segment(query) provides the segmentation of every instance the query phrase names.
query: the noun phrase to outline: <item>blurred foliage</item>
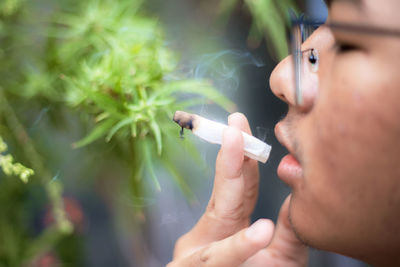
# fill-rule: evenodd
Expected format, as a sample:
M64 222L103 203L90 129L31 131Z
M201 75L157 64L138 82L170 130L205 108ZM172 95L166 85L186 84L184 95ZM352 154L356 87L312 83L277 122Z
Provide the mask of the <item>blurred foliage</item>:
M292 0L221 0L219 11L224 18L230 15L238 4L242 4L246 6L251 15L253 21L248 38L248 42L250 46L257 46L264 37L266 41L271 55L278 60L280 60L287 56L289 50L287 36L287 30L290 25L290 20L288 10L297 8L296 1Z
M4 141L0 135L0 167L7 176L18 176L21 180L22 182L26 183L28 182L28 178L34 174L33 170L26 167L20 163L17 163L13 162L14 160L13 156L10 154L1 154L7 151L7 145Z
M2 15L7 16L14 14L17 11L24 0L5 0L0 3L0 11Z
M27 129L32 125L31 116L44 109L51 109L50 122L54 127L68 127L65 117L79 118L81 128L90 130L72 145L75 149L87 146L97 147L92 151L109 155L109 147L116 157L127 161L130 175L128 184L137 213L141 212L146 177L152 179L155 190L162 190L155 169L161 164L187 196L194 198L183 174L173 161L177 146L189 147L194 158L199 158L189 141L179 142L170 136L178 136L177 126L172 123L171 119L175 110L184 109L207 103L214 103L226 109L234 109L234 104L217 91L209 81L190 79L177 72L178 56L166 44L162 29L157 19L144 13L141 0L91 0L87 1L67 0L58 1L42 0L29 1L19 0L4 0L0 5L0 135L9 141L9 146L30 169L19 163L14 163L11 154L0 154L0 165L5 175L18 175L24 183L0 177L0 266L18 266L40 262L51 251L56 250L56 256L63 265L77 266L77 262L64 263L63 249L57 246L75 234L69 216L65 210L63 198L63 186L46 164L49 154L42 148L40 137L30 135ZM39 229L32 229L32 220L39 208L44 209L50 203L53 223ZM8 146L0 139L0 152L5 152Z
M42 259L52 258L60 266L81 266L79 256L72 260L63 246L77 247L78 238L75 223L66 209L63 194L63 185L49 166L54 152L50 149L43 147L46 142L53 146L53 140L45 140L46 134L31 134L29 130L35 123L35 117L44 110L52 110L48 114L47 126L67 131L69 126L68 118L84 132L80 139L71 145L75 148L85 147L90 153L102 156L105 163L109 157L121 160L126 168L120 183L107 189L111 195L118 195L122 192L129 191L135 212L140 215L147 192L146 185L149 179L154 190L161 190L161 183L157 174L161 166L189 199L195 199L181 167L179 154L183 151L198 163L201 157L189 139L178 143L178 127L170 121L175 110L187 110L199 105L214 104L231 112L235 108L234 104L216 90L211 81L188 78L178 71L179 56L166 45L166 39L158 19L147 14L143 7L144 0L90 0L86 1L70 0L2 0L0 5L0 166L2 170L0 177L0 266L39 266ZM254 19L254 25L249 38L259 40L268 33L280 58L287 54L284 29L287 23L284 11L293 1L244 0ZM38 215L45 211L51 214L52 222L34 227ZM237 4L238 0L221 0L221 11L226 14ZM105 172L111 167L96 163L97 172ZM17 176L21 179L10 179L6 176ZM63 152L58 151L59 157L63 158Z

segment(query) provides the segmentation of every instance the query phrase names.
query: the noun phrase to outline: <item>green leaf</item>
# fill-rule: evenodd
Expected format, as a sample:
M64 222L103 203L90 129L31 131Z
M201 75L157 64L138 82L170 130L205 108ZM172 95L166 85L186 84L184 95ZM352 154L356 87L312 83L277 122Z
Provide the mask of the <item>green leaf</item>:
M91 143L105 135L106 133L112 126L115 123L114 120L109 119L97 124L95 127L87 136L80 140L74 143L73 146L75 148L79 148L87 145Z
M183 80L171 82L165 86L162 90L158 91L152 95L152 98L162 98L166 96L170 95L174 93L187 93L196 94L204 97L214 102L225 109L230 112L234 111L236 108L235 104L222 94L215 89L210 83L203 80Z
M136 123L132 123L134 124L131 124L131 133L132 137L136 137L137 135L137 127Z
M161 155L162 151L162 139L160 127L158 125L153 118L150 123L150 127L154 135L156 141L157 147L157 151L158 155Z
M109 142L116 132L123 127L130 124L135 122L135 118L133 117L129 117L121 121L111 128L111 129L108 134L106 138L106 142Z
M220 4L218 8L219 17L220 23L222 22L225 26L228 21L229 17L227 16L230 15L233 11L238 2L238 0L221 0Z
M161 192L161 187L157 177L154 170L153 160L151 156L151 145L148 141L144 141L143 149L144 159L147 170L148 170L153 181L157 191Z
M170 174L171 174L174 181L182 191L187 198L192 201L192 202L197 200L193 192L190 188L190 187L186 182L184 178L176 168L175 165L170 162L168 158L164 157L162 159L163 166L164 165Z
M153 106L164 106L169 105L177 101L175 100L177 99L170 97L169 98L165 98L153 101L148 101L148 103L146 104Z
M109 118L109 116L110 114L106 112L102 112L102 113L97 116L96 116L95 120L96 122L97 123L105 119Z
M106 111L115 115L119 115L119 111L120 103L115 100L112 98L102 93L98 92L92 92L89 90L84 91L88 94L90 98L96 105L100 107Z
M200 105L204 105L206 101L204 98L196 97L198 98L193 98L186 100L181 101L177 103L177 107L179 107L179 110L184 109L195 106Z
M254 22L257 26L260 32L264 33L268 46L274 48L271 54L279 59L283 59L288 53L288 49L286 35L286 28L288 25L288 21L285 16L287 11L286 11L288 7L296 7L294 1L290 0L286 1L282 0L269 0L259 1L245 0L245 3L248 7L254 19Z

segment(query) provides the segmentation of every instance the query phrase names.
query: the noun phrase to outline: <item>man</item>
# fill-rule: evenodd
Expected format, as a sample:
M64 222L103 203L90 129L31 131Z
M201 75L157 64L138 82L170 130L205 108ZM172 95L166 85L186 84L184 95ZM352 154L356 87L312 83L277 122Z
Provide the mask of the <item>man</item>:
M250 132L249 125L243 115L236 113L229 117L229 127L224 133L223 144L217 158L214 189L206 211L192 230L180 238L176 244L173 261L167 266L305 266L307 262L307 246L335 252L362 260L375 266L400 266L400 166L399 162L400 144L400 15L400 0L334 0L328 2L329 14L326 24L319 27L301 46L301 61L297 66L295 79L292 55L285 59L274 70L270 79L271 91L289 105L288 115L275 127L277 138L291 153L283 158L278 168L278 176L292 188L292 192L282 205L276 227L268 219L261 219L249 226L250 217L257 199L258 187L258 171L256 162L244 157L242 150L243 142L239 129Z

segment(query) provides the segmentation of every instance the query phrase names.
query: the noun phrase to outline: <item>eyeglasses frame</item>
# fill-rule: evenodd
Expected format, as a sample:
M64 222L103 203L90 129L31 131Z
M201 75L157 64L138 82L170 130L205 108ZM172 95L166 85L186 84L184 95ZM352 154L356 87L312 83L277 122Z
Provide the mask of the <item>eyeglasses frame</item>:
M295 84L295 104L299 106L303 105L303 97L301 85L301 69L303 56L302 55L304 51L301 50L301 45L305 40L305 36L304 29L309 26L315 27L317 28L322 25L328 27L333 30L342 31L346 31L355 32L361 34L368 34L384 36L395 37L400 37L400 29L395 29L384 27L372 25L366 25L356 24L344 22L322 22L306 19L304 15L296 16L294 12L290 10L289 14L291 18L291 49L293 57L294 62Z

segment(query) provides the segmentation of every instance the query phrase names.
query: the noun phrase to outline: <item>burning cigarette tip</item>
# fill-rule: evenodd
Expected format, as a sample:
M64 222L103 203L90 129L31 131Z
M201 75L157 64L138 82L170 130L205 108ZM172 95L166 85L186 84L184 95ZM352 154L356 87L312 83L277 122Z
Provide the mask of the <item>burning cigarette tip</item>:
M193 130L195 117L194 115L183 111L176 111L174 115L173 120L183 128L190 129L188 130Z

